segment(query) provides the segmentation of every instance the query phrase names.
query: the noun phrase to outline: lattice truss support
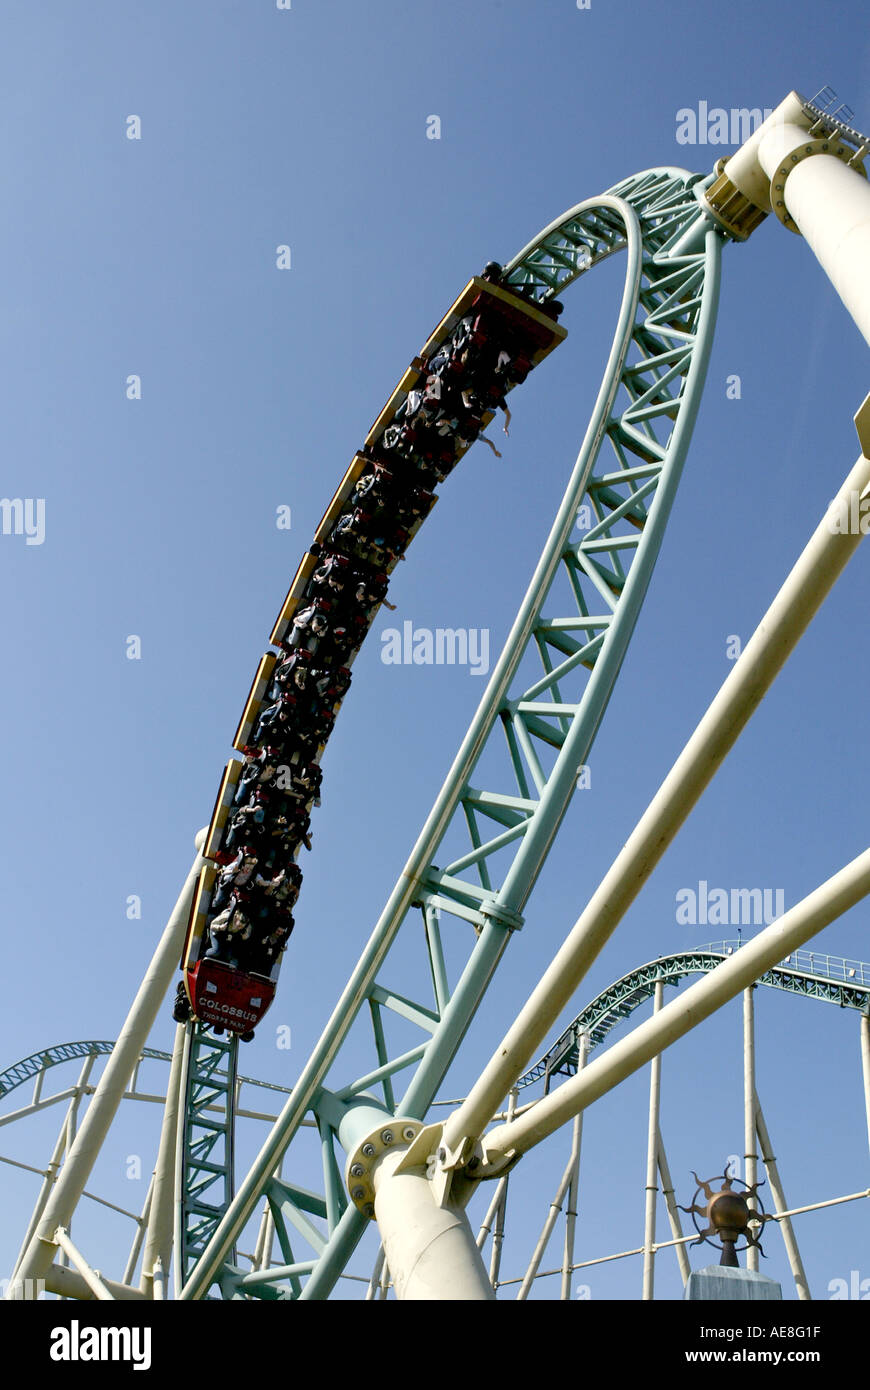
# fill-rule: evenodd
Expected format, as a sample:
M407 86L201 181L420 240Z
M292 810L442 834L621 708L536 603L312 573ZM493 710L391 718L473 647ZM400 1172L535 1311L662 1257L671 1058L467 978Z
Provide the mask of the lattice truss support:
M204 1298L216 1282L240 1296L326 1298L367 1225L366 1212L349 1203L337 1153L354 1153L374 1129L392 1135L388 1120L421 1121L464 1035L522 912L585 765L645 594L681 471L704 380L717 302L721 233L705 229L693 189L700 176L658 169L628 180L601 197L579 205L541 234L507 267L511 283L531 288L541 300L561 293L593 266L621 249L627 252L626 280L620 317L604 379L577 462L525 600L453 768L360 961L281 1117L226 1213L218 1174L209 1194L200 1186L184 1240L187 1281L181 1297ZM232 1262L232 1245L266 1196L286 1263L246 1272ZM323 1172L319 1192L276 1175L306 1115L318 1129ZM297 1259L287 1233L290 1226L308 1249ZM578 537L577 520L591 521ZM194 1247L203 1253L190 1268Z
M179 1272L190 1269L214 1233L218 1213L227 1205L232 1195L234 1124L238 1039L234 1036L217 1037L207 1031L190 1027L191 1036L185 1059L187 1072L183 1085L187 1100L182 1142L187 1159L182 1172L183 1188L178 1206L179 1220L176 1236L176 1265Z

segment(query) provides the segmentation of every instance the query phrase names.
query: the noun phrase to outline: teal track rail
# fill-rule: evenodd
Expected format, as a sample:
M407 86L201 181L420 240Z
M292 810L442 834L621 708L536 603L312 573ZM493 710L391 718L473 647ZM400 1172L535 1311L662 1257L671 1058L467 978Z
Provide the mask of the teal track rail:
M706 222L693 191L702 177L671 168L648 170L575 207L542 231L506 268L508 282L531 291L540 302L562 293L604 259L626 252L626 273L621 308L604 377L575 466L520 611L451 770L382 914L287 1104L229 1206L225 1179L215 1170L210 1193L200 1192L198 1221L212 1227L208 1241L184 1237L185 1279L181 1299L204 1299L217 1286L225 1296L280 1299L328 1297L367 1225L367 1217L349 1202L338 1157L386 1118L421 1122L499 965L570 802L620 669L657 558L701 399L718 301L722 234ZM244 1271L233 1260L234 1243L265 1198L286 1263L269 1270ZM314 1121L320 1133L323 1179L319 1193L274 1176L279 1164L294 1172L294 1140L304 1120ZM415 1027L418 1043L393 1045L390 1025L396 1017ZM450 932L451 961L461 949L465 962L451 986L443 946ZM416 950L432 992L419 998L419 969L409 974L408 953ZM299 1257L291 1247L290 1230L307 1247ZM577 537L578 516L592 517L592 525ZM193 1159L185 1147L179 1158L185 1175Z

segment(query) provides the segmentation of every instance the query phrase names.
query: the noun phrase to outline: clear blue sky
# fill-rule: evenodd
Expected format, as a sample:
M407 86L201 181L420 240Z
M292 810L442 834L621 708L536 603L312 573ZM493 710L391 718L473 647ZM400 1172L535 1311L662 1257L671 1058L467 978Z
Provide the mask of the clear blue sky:
M843 0L834 24L807 0L656 5L614 0L487 0L420 6L396 0L203 3L9 5L0 8L0 88L4 117L2 495L45 499L45 542L0 535L5 632L2 689L5 775L0 817L6 908L0 1069L52 1042L114 1037L191 859L193 832L207 820L245 693L291 575L344 468L404 368L466 280L490 258L506 260L564 209L651 165L706 171L729 148L676 143L681 108L775 106L793 86L808 97L828 82L870 128L870 49L864 4ZM769 220L745 246L726 248L719 322L704 405L659 564L592 759L593 788L577 796L517 937L448 1085L460 1095L621 845L729 669L727 639L748 636L858 452L851 416L868 390L868 351L806 245ZM859 553L740 743L587 979L576 1006L640 962L723 933L676 923L675 894L696 884L782 888L789 906L866 847L868 553ZM465 669L383 665L378 657L385 612L370 635L329 751L294 937L269 1023L292 1025L293 1050L277 1051L268 1028L244 1056L245 1070L292 1085L393 884L483 688ZM391 588L400 622L491 630L495 651L529 578L584 428L611 336L622 269L612 263L566 295L567 346L513 400L515 424L500 463L480 446L456 472ZM766 993L758 1001L759 1086L791 1203L808 1202L868 1186L856 1016ZM680 1200L742 1146L740 1015L736 1005L664 1059L663 1130ZM641 1074L587 1116L577 1257L588 1258L641 1242L647 1079ZM856 1267L869 1278L866 1205L853 1204L798 1227L816 1298ZM566 1154L559 1144L529 1164L504 1272L520 1273L530 1234L542 1219ZM125 1158L144 1144L133 1118L114 1136L97 1189L138 1207L148 1182L126 1178ZM33 1180L1 1169L0 1273L17 1250ZM826 931L818 948L870 960L865 906ZM592 1298L637 1298L640 1268L630 1260L591 1273ZM44 1163L49 1131L11 1127L0 1134L0 1153ZM95 1264L120 1274L117 1229L97 1220L87 1240ZM169 1047L173 1026L166 1008L151 1042ZM677 1297L674 1272L662 1261L661 1295ZM292 247L292 270L275 269L278 245ZM726 400L726 376L741 376L741 400ZM141 376L142 400L125 398L129 375ZM125 916L130 894L142 896L141 920ZM275 528L279 506L292 508L291 530ZM786 1274L777 1241L766 1272ZM129 636L141 637L141 661L126 659ZM431 114L441 116L441 140L425 138ZM141 118L141 140L126 138L129 116Z

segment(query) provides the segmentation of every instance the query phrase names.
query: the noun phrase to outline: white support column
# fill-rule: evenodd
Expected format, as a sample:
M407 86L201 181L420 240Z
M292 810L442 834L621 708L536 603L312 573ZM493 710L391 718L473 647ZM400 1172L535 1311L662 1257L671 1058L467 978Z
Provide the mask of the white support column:
M152 1182L152 1197L143 1256L140 1283L141 1290L153 1298L153 1270L159 1259L163 1278L168 1273L172 1253L175 1197L175 1174L178 1119L181 1105L181 1084L184 1050L187 1031L185 1024L177 1024L157 1157Z
M577 1208L577 1198L581 1140L582 1136L582 1115L577 1115L573 1122L571 1156L569 1164L569 1184L565 1210L566 1221L563 1254L560 1297L561 1301L569 1301L571 1297L571 1288Z
M743 992L743 1049L744 1071L744 1181L751 1188L757 1181L757 1155L756 1150L755 1075L754 1012L753 985ZM746 1251L746 1269L759 1272L759 1251L755 1246L749 1246ZM755 1203L752 1198L748 1204L754 1209Z
M265 1203L263 1208L253 1262L253 1270L258 1271L270 1267L271 1263L275 1231L274 1219L269 1204Z
M662 1185L662 1190L667 1209L672 1237L676 1240L682 1242L683 1234L678 1207L675 1200L674 1187L660 1130L658 1140L658 1159ZM675 1247L680 1273L684 1286L687 1282L691 1272L691 1268L685 1244L680 1242Z
M805 114L801 97L793 91L725 164L722 173L758 210L771 211L787 226L802 233L865 339L870 343L870 189L856 153L836 135L812 135L810 129L816 118Z
M572 1150L554 1198L551 1204L536 1246L517 1295L517 1301L525 1301L532 1287L545 1251L570 1185L575 1166L576 1127L572 1137Z
M575 1244L576 1220L578 1212L578 1197L583 1118L581 1113L574 1118L572 1141L572 1151L574 1163L566 1208L566 1222L561 1285L561 1300L568 1301L571 1297L571 1284L573 1271ZM589 1038L587 1032L580 1035L578 1047L578 1072L584 1068L588 1056L589 1046Z
M383 1245L381 1245L376 1258L372 1273L366 1293L364 1301L374 1301L378 1289L381 1272L384 1267L385 1255Z
M16 1279L39 1279L47 1274L55 1254L55 1232L68 1225L120 1104L137 1059L146 1041L178 964L196 884L204 862L198 852L91 1101L72 1147L67 1157L18 1272ZM200 831L196 839L198 851L204 841L206 831ZM14 1296L14 1284L6 1297Z
M136 1222L136 1232L129 1254L122 1281L126 1284L131 1284L134 1278L136 1266L138 1261L151 1213L154 1189L154 1174L152 1173L145 1199L140 1215Z
M500 1179L497 1185L477 1234L476 1241L479 1250L483 1250L487 1237L491 1234L499 1206L501 1202L504 1189L503 1184L504 1179Z
M492 1301L496 1298L464 1210L451 1204L438 1205L424 1167L395 1172L405 1156L403 1151L384 1153L373 1174L375 1193L375 1213L383 1242L386 1262L392 1275L397 1298L406 1301Z
M62 1297L87 1301L93 1299L93 1290L81 1274L75 1270L55 1263L48 1270L45 1277L45 1289ZM103 1285L114 1301L144 1301L144 1296L139 1290L108 1279L103 1276L99 1276Z
M506 1174L498 1181L497 1198L494 1213L494 1221L493 1240L490 1254L489 1279L494 1291L498 1286L504 1237L506 1209L509 1192L509 1183L510 1175ZM511 1119L516 1111L518 1095L515 1087L508 1095L507 1118ZM478 1238L478 1249L483 1247Z
M797 227L803 235L866 341L870 344L870 185L857 169L818 149L819 143L795 126L786 125L768 135L760 144L758 158L771 181L771 195L776 213L778 200L782 200Z
M866 1014L861 1016L860 1028L865 1107L868 1132L868 1145L870 1145L870 1018Z
M499 1182L499 1198L495 1212L495 1223L490 1254L489 1278L494 1291L497 1287L500 1272L505 1226L506 1208L509 1186L509 1175L505 1175Z
M102 1279L100 1273L92 1269L84 1257L71 1240L67 1231L63 1228L58 1228L55 1234L55 1243L68 1257L70 1261L80 1274L96 1299L100 1301L114 1301L113 1295Z
M788 1212L788 1206L761 1106L756 1093L755 1100L755 1111L758 1139L773 1198L776 1212L780 1214ZM782 1216L778 1224L782 1233L788 1259L795 1282L798 1299L804 1301L811 1300L810 1289L790 1217Z
M650 1086L645 1201L645 1216L643 1258L642 1300L648 1301L654 1299L654 1277L656 1222L659 1126L661 1070L661 1054L657 1054L652 1060L650 1068ZM654 1014L660 1011L663 1001L663 982L659 979L655 983Z

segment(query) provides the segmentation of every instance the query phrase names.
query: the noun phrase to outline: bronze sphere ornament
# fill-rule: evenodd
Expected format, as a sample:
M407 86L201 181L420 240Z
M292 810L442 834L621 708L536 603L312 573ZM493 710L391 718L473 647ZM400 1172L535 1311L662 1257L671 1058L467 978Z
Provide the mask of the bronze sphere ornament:
M751 1186L729 1175L727 1168L722 1175L723 1186L717 1191L710 1186L716 1179L702 1180L693 1172L697 1186L691 1206L679 1208L692 1216L699 1239L692 1244L708 1243L721 1250L720 1266L739 1267L737 1252L755 1246L764 1254L760 1241L760 1235L763 1224L774 1217L765 1213L757 1191L763 1182L757 1182ZM703 1191L707 1206L697 1206L697 1197ZM696 1217L703 1217L708 1224L702 1231ZM738 1183L745 1191L734 1191L734 1183ZM736 1244L741 1238L745 1240L744 1246ZM750 1199L756 1204L750 1207Z

